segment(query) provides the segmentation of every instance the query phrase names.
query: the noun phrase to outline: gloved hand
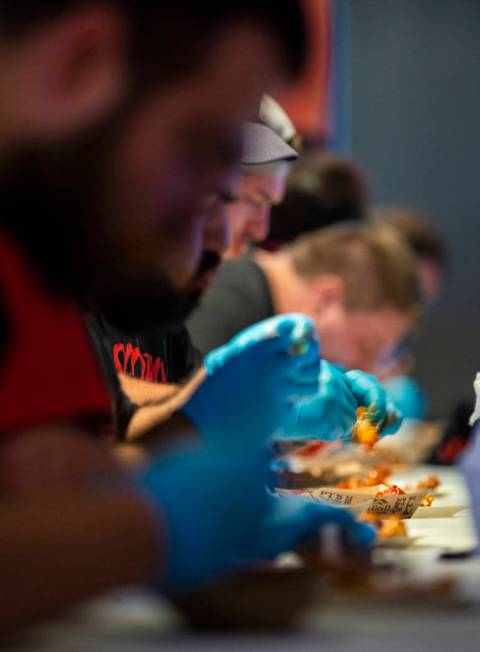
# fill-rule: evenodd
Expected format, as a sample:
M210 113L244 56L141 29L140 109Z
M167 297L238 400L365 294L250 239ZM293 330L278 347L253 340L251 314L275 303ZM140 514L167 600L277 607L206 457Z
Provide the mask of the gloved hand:
M321 528L327 525L334 524L345 530L352 545L361 546L368 546L375 540L376 536L375 530L368 525L357 521L346 509L325 504L316 503L299 496L271 496L268 512L262 521L260 530L256 539L255 555L260 559L272 559L284 552L290 551L309 539L318 536Z
M345 372L345 377L349 387L357 402L357 405L369 408L369 418L371 418L372 422L379 425L380 435L383 436L395 434L399 429L402 423L403 419L402 415L391 400L385 390L380 383L374 376L366 374L357 370Z
M375 378L360 371L345 372L322 359L319 381L320 385L318 396L306 401L298 402L291 411L285 423L282 438L318 439L326 441L349 440L356 421L356 411L359 406L368 407L375 422L380 424L381 435L392 434L401 426L401 416L388 399L385 391Z
M383 382L383 386L394 403L401 411L404 418L421 420L425 418L427 410L427 400L423 391L417 381L410 377L406 376L395 376Z
M242 452L234 456L209 448L179 450L159 458L145 470L137 473L133 479L133 488L151 508L158 521L159 566L154 585L162 591L171 592L190 589L237 570L245 560L245 550L252 550L255 533L267 512L269 500L265 487L268 469L268 456L261 452Z
M282 434L284 438L301 439L319 439L327 441L349 438L356 419L356 413L357 403L346 381L344 373L326 361L322 359L319 380L319 390L316 396L306 401L299 402L291 409L289 420L285 422L285 427Z
M224 346L212 352L204 359L208 377L182 410L191 420L202 434L207 443L230 445L241 448L247 445L263 445L279 428L287 416L293 402L317 394L320 358L317 334L313 323L303 315L291 314L269 319L246 329Z

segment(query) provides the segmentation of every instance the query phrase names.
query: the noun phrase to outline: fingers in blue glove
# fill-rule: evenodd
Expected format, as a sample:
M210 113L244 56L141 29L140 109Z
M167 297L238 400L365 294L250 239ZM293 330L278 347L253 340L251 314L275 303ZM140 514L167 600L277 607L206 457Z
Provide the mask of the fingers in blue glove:
M290 358L289 366L294 369L302 370L311 368L315 368L318 375L320 362L320 352L318 340L314 339L307 339L299 341L292 341L291 337L282 335L267 340L259 345L268 345L272 354Z
M311 399L300 402L292 408L289 420L284 424L283 438L294 438L321 439L325 441L332 441L342 439L349 439L356 419L357 402L344 378L344 374L334 366L322 359L319 380L319 393Z
M352 393L357 401L358 406L367 407L369 410L369 418L375 423L381 423L385 420L387 411L387 396L386 392L377 379L373 376L357 370L345 372L344 376L349 386Z
M269 324L269 326L273 328L274 332L280 336L289 336L291 340L292 345L301 343L305 341L318 341L318 334L315 326L312 320L308 317L300 313L290 313L284 315L278 316L264 322Z
M351 513L344 508L326 505L312 503L305 506L305 511L307 512L308 520L312 528L319 528L327 524L335 524L344 529L349 533L352 543L356 545L370 545L373 541L372 536L372 529L364 524L357 521Z
M301 315L289 315L267 320L244 331L225 346L210 353L205 359L207 378L181 410L189 417L207 441L224 444L227 439L231 446L255 445L264 443L279 430L290 412L292 401L309 398L318 391L318 373L320 362L318 342L313 324L308 318ZM303 341L302 351L292 352L292 345Z
M279 316L262 321L244 330L233 338L229 343L213 351L206 356L204 363L208 373L210 374L227 363L231 358L241 354L246 350L268 340L271 342L272 352L275 350L289 352L293 355L302 355L311 347L318 350L318 336L313 322L306 316L299 314L288 314Z
M396 376L387 380L382 383L389 397L395 405L403 414L405 418L413 419L424 420L427 412L427 399L425 394L418 382L414 379L408 376Z
M387 399L386 417L383 424L381 425L380 434L383 436L393 435L393 434L397 433L401 426L403 421L403 416L401 413L390 399Z
M345 376L348 380L352 391L356 398L359 406L367 407L369 410L368 416L370 420L378 425L380 436L396 434L402 424L403 418L400 412L389 398L387 393L375 377L356 370L354 371L346 372Z
M402 424L403 418L401 413L389 398L387 393L374 376L371 376L359 371L350 371L345 374L351 384L352 390L358 400L358 404L369 409L369 418L378 425L379 432L381 436L391 435L396 433Z
M262 556L273 558L283 552L290 551L309 539L317 538L322 528L328 525L336 525L346 531L352 545L363 546L371 545L374 541L376 536L374 529L367 525L356 521L352 514L345 509L323 504L310 502L300 496L283 497L273 497L270 512L265 520L260 533L259 550Z
M298 359L290 360L288 365L284 365L286 370L283 375L284 379L290 382L295 386L301 389L298 396L309 397L313 397L319 392L319 377L320 359L318 351L310 350Z
M266 451L254 453L244 451L233 457L216 450L184 448L159 457L146 469L135 473L132 477L132 488L151 506L159 528L159 571L155 586L172 591L191 588L237 570L242 560L240 551L251 546L251 531L256 529L268 510L269 500L264 487L269 473L269 457Z

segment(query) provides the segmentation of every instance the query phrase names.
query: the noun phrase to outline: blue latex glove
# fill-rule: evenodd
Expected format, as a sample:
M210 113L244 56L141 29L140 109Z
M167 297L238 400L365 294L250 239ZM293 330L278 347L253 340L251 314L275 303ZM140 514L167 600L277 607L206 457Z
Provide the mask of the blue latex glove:
M208 377L182 410L191 420L202 434L206 442L225 445L227 441L238 448L247 445L263 445L280 427L287 417L293 402L315 395L318 390L320 359L318 340L315 327L309 319L302 315L292 314L268 319L245 330L224 346L212 352L204 359Z
M402 415L390 398L385 390L380 383L374 376L366 374L357 370L345 372L345 377L348 383L349 387L357 402L357 405L369 408L369 418L371 418L372 422L379 425L381 436L391 435L396 433L399 429L402 423L403 419Z
M160 560L155 586L163 591L172 592L194 588L224 575L238 570L245 560L245 550L253 550L256 533L268 509L269 497L265 489L269 459L265 453L240 453L234 456L207 448L175 451L163 456L146 469L134 476L134 488L151 507L158 520Z
M424 393L421 387L413 378L406 376L397 376L383 382L383 386L394 403L401 411L404 418L424 420L427 412L427 401Z
M326 441L349 440L356 421L356 411L359 406L370 407L373 421L380 424L382 435L391 434L397 431L401 423L401 417L388 398L386 392L375 378L360 371L345 372L322 359L319 381L320 386L318 395L312 399L298 403L291 411L282 434L283 438L299 439L318 439Z
M345 374L326 361L322 359L319 380L319 392L315 397L307 401L300 402L292 408L289 419L282 434L284 438L301 439L319 439L327 441L349 438L356 419L357 402L346 381Z
M267 558L273 559L281 553L293 550L299 545L318 536L321 528L327 525L334 524L345 530L349 536L352 545L367 546L373 543L376 537L375 530L368 525L358 522L346 509L324 504L315 503L300 496L272 496L268 512L263 520L257 540L255 551L257 557L262 559Z

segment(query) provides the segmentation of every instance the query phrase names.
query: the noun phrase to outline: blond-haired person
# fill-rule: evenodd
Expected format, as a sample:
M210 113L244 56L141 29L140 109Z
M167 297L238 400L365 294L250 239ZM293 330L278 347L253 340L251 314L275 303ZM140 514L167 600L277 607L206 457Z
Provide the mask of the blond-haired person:
M307 314L314 322L320 337L323 362L320 392L329 392L318 397L313 417L302 425L302 417L307 411L304 404L294 418L294 434L328 439L349 438L358 405L381 404L379 386L370 375L378 362L412 327L418 315L418 294L415 264L410 250L394 230L387 227L348 224L310 233L275 253L257 251L249 258L224 262L217 278L188 325L194 343L204 355L225 342L248 325L269 317L293 311ZM394 410L388 405L378 409L383 421L396 424ZM333 410L333 388L344 397L342 415Z

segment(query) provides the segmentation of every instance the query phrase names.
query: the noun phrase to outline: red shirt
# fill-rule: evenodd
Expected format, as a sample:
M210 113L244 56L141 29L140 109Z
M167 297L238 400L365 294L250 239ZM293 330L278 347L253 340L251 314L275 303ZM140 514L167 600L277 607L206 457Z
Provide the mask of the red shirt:
M47 289L16 243L4 232L0 231L0 309L7 328L6 337L0 349L0 436L44 423L90 418L111 419L112 408L111 402L100 371L81 315L74 305Z

